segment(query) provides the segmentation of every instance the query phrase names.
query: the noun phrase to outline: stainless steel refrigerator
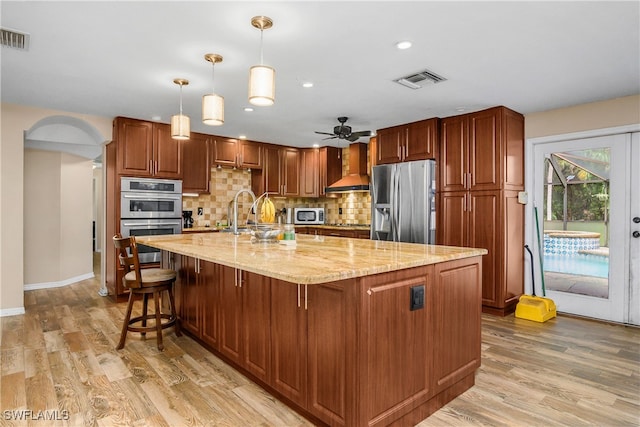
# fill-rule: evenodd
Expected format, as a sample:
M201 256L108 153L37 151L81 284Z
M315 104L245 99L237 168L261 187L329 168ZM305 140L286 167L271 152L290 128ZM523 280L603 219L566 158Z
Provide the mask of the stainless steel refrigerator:
M373 166L370 189L372 210L371 239L416 243L435 244L435 160L425 160L385 165Z

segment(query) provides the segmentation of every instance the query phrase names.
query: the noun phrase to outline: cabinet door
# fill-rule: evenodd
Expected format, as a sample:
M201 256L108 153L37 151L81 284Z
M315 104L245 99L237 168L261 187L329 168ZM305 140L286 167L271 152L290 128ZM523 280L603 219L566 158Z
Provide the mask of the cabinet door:
M351 355L348 350L348 333L346 306L345 286L356 287L355 280L350 280L327 285L307 285L306 301L308 324L308 393L307 400L308 410L323 421L330 425L345 425L346 409L346 381L347 376L345 362Z
M409 161L430 159L435 158L436 152L438 133L438 119L430 119L409 124L407 128L407 135L404 152L403 161Z
M270 332L271 326L270 311L271 307L270 278L245 271L242 275L243 327L243 347L242 351L243 367L265 382L269 382L270 374L271 349L270 344L271 336Z
M474 375L475 370L480 367L481 355L481 315L480 292L481 283L479 257L468 259L435 264L433 297L428 305L433 314L430 322L432 329L428 335L433 337L433 372L431 376L434 382L435 393L442 391L469 375Z
M468 159L467 161L468 131L467 127L468 119L464 116L455 116L442 120L441 129L440 152L440 169L439 191L458 191L467 189L467 185Z
M500 109L490 109L485 111L469 114L469 154L470 190L494 190L501 189L502 183L502 163L500 159L502 158L501 132L499 130L501 126L500 113Z
M439 218L436 228L437 238L437 244L441 245L458 246L462 247L467 246L467 204L468 192L463 191L459 192L448 192L440 193L437 207L438 211L437 218Z
M281 166L281 161L279 149L273 146L264 147L264 164L262 173L262 177L264 184L263 191L278 195L282 194L281 176L280 172Z
M262 144L256 142L248 141L239 141L239 162L238 160L239 166L243 168L258 169L262 168Z
M398 163L402 161L402 155L401 151L406 137L406 127L401 126L377 130L377 159L376 164L385 164Z
M498 260L502 258L499 243L503 238L502 226L499 220L500 204L500 191L483 191L481 192L470 192L469 227L469 240L466 246L487 249L489 253L482 257L482 304L495 307L500 305L502 294L499 290L501 281L497 275L498 271L496 267Z
M299 196L300 192L300 151L295 148L287 148L282 148L282 167L281 171L283 188L282 195L287 196Z
M306 408L307 390L307 317L304 308L303 293L304 286L278 280L272 278L271 293L271 323L273 332L271 337L272 355L272 380L271 385L279 392L294 402Z
M214 146L212 164L216 165L227 166L236 166L237 162L237 141L234 139L230 139L226 138L216 137L214 141Z
M182 142L171 138L171 133L170 126L166 124L153 123L154 137L154 155L155 159L154 172L154 176L161 178L174 179L182 179Z
M324 147L319 150L319 196L323 196L326 195L325 188L342 178L342 149L335 147Z
M311 149L306 149L300 150L301 157L300 178L300 197L318 197L319 193L319 180L320 176L319 167L320 162L318 149L313 148Z
M115 119L115 123L118 161L117 166L118 174L130 176L151 177L154 169L153 158L153 130L152 123L119 117Z
M200 294L200 287L196 272L196 259L192 257L182 256L180 268L179 272L181 285L181 305L180 309L181 327L190 332L196 336L200 336L200 331L201 327L200 323L201 315L200 311L202 298Z
M219 351L231 360L238 364L242 364L241 357L241 351L242 341L241 337L242 329L242 300L241 289L239 285L238 270L234 268L220 265L218 271L218 279L220 287L220 301L225 302L220 307L220 320Z
M201 330L201 339L215 349L219 349L219 343L220 319L219 315L220 305L220 288L218 278L218 269L214 263L204 261L200 261L198 278L202 297L200 301L202 315Z
M210 138L206 135L192 133L190 140L186 140L182 142L183 146L183 192L204 193L209 193L210 179L211 171L209 154L210 148Z

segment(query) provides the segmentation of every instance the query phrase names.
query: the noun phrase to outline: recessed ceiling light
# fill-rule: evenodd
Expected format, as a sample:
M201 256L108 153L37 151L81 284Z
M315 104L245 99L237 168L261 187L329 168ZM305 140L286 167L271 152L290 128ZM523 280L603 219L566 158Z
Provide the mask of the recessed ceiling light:
M464 107L458 107L454 110L456 110L456 112L462 112L466 111L466 108Z
M244 110L246 112L251 112L255 110L251 107L245 107Z
M410 48L412 45L413 44L409 41L401 41L397 43L396 46L398 49L403 50Z
M238 138L242 140L248 139L247 138L247 136L245 135L239 135L239 136Z
M159 121L161 120L161 116L155 115L150 118L154 121Z
M316 143L311 146L314 148L319 148L319 144L317 143Z
M314 86L315 85L311 82L305 82L301 85L305 88L310 88Z

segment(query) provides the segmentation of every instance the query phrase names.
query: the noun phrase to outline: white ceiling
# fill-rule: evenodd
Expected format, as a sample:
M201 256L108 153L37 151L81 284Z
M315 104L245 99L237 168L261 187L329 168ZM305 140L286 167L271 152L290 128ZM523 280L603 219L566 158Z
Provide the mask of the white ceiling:
M164 123L179 110L179 88L172 82L177 76L191 80L184 90L184 112L191 117L192 131L234 137L244 134L250 139L303 147L316 143L338 145L337 140L325 141L314 130L331 132L338 116L347 116L354 131L376 129L436 116L445 117L501 104L524 114L640 93L640 2L425 2L370 1L206 2L110 2L1 1L1 26L31 34L29 51L1 47L1 100L5 102L108 117L123 116L149 120L158 115ZM249 22L256 14L272 17L275 27L264 32L264 62L276 69L276 104L270 107L256 107L254 112L246 113L248 69L259 62L260 33ZM219 53L225 60L215 67L215 91L225 97L225 124L218 128L201 124L201 96L211 91L211 65L202 58L207 53ZM413 91L392 81L426 68L448 79L444 82ZM400 40L412 40L413 48L401 51L394 46ZM300 86L306 80L316 84L310 90Z

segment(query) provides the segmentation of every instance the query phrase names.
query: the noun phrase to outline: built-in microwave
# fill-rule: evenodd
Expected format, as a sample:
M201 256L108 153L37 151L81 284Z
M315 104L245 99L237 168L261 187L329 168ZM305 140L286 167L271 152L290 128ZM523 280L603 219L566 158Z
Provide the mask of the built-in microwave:
M294 224L313 224L311 225L324 224L325 222L325 212L324 208L294 208Z
M172 180L126 177L121 177L121 219L168 218L181 218L182 214L182 181L178 180Z

